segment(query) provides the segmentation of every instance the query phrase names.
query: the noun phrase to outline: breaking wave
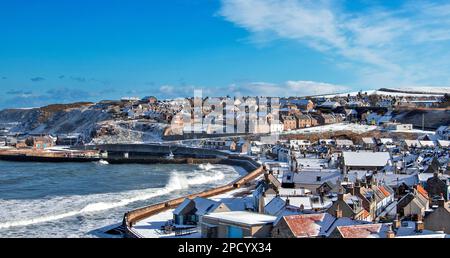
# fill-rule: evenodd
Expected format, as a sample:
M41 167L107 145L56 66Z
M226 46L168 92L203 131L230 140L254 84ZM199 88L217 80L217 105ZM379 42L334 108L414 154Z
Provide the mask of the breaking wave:
M0 200L2 210L0 216L3 220L10 217L19 218L19 220L11 221L0 223L0 229L25 226L54 221L83 214L103 211L124 206L139 201L144 201L153 198L171 193L178 190L188 189L189 186L202 185L208 183L220 181L225 179L225 175L220 170L206 174L197 173L193 176L187 176L177 172L172 172L168 182L165 187L159 188L151 188L143 190L134 190L126 192L107 194L95 194L84 196L79 195L75 196L49 198L51 199L29 200L25 201L19 200ZM36 214L35 211L44 210L71 210L71 211L53 214ZM24 214L8 214L8 212L13 213L20 211L26 211L25 216L34 218L20 218ZM86 204L86 200L92 202ZM102 200L108 200L108 202L100 201Z
M215 168L214 166L209 163L205 163L207 164L201 164L197 166L202 170L204 170L208 171Z

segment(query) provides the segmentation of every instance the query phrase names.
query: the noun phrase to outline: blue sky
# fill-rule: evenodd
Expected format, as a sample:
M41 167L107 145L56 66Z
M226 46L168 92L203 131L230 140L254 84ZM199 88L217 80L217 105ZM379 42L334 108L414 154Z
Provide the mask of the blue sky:
M434 1L302 0L173 0L169 1L107 0L16 0L0 2L0 107L34 107L56 102L93 101L131 96L155 95L162 98L193 95L192 88L201 88L209 95L304 95L386 87L450 86L450 4L446 1Z

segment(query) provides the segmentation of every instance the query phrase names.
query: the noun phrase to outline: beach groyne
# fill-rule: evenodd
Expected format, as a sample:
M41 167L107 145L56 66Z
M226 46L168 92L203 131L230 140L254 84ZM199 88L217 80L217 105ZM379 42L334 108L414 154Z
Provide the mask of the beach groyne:
M228 157L217 162L217 163L235 166L239 166L245 169L248 173L228 184L197 193L154 204L130 211L125 214L123 220L121 227L124 232L125 237L134 238L138 238L140 237L132 228L136 223L144 219L164 211L175 208L183 202L186 198L191 199L198 197L207 198L228 192L239 188L255 179L264 173L264 169L261 164L249 157L239 156L228 156Z

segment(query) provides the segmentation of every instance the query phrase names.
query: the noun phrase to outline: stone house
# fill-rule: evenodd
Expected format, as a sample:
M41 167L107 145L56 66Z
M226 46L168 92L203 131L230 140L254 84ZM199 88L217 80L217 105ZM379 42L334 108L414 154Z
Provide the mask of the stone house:
M282 115L281 117L281 121L283 124L284 130L287 131L293 130L297 129L297 121L294 116L288 115Z
M333 202L330 208L327 209L327 212L333 215L338 213L342 213L342 217L350 218L356 220L372 221L373 218L371 217L369 212L364 209L362 202L360 198L354 195L350 194L344 194L342 187L338 194L337 200Z
M438 197L442 195L447 202L449 199L449 192L450 186L449 179L447 176L439 174L440 173L435 172L432 177L430 177L427 181L425 188L431 198L433 198Z
M323 113L315 117L320 125L331 124L336 123L336 117L332 114L325 114Z
M353 192L352 194L360 198L361 199L363 208L367 211L368 211L372 218L376 218L377 212L377 204L374 191L370 188L361 186L360 182L358 180L353 187Z
M310 115L302 114L299 114L295 115L297 122L297 128L303 128L312 127L313 125L312 117Z
M421 194L415 189L414 188L413 192L407 194L400 199L397 204L397 213L401 216L403 216L409 218L415 218L418 216L422 216L426 213L425 212L429 207L429 200Z
M310 111L314 109L314 104L311 100L307 99L302 99L298 100L295 100L291 101L291 103L296 105L300 110L305 111Z
M449 234L450 234L450 202L446 202L444 198L442 196L438 201L438 207L432 212L428 214L424 217L424 225L425 229L436 231L444 231L444 233Z

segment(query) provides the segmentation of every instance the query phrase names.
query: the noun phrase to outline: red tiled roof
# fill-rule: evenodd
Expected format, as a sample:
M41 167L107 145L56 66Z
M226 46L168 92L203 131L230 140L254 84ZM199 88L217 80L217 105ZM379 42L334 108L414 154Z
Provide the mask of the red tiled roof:
M386 190L384 186L379 186L380 191L382 192L385 197L389 197L390 195L389 191Z
M416 188L419 193L426 198L428 198L428 194L426 190L420 185L416 185L418 186Z
M343 238L365 238L369 237L373 234L378 234L382 228L382 224L367 224L363 225L342 226L337 227Z
M285 216L284 219L294 235L294 236L299 237L309 237L318 236L320 232L320 226L317 226L317 224L325 220L326 213L321 214L311 214L295 215Z
M369 217L370 215L370 214L367 210L363 209L362 212L362 216L361 217L365 219Z

